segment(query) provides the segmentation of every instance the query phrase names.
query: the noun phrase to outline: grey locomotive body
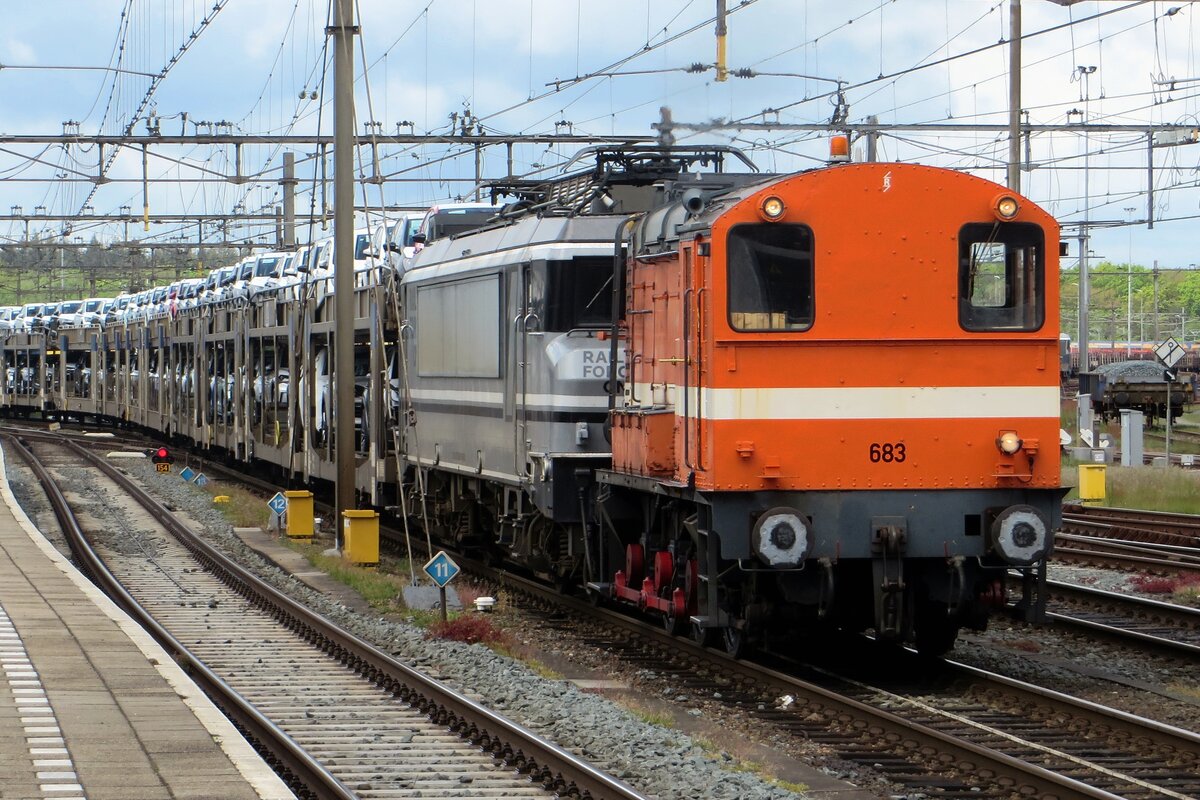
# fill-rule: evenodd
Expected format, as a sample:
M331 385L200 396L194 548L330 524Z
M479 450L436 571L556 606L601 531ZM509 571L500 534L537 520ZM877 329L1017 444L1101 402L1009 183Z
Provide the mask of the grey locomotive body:
M624 218L609 216L532 216L431 243L414 258L404 273L400 292L407 315L400 325L412 412L401 449L408 469L426 471L441 518L452 520L441 532L457 540L497 546L534 567L563 577L572 571L581 548L582 498L594 469L611 463L604 429L608 407L609 353L614 235ZM552 531L562 541L550 546L545 538Z

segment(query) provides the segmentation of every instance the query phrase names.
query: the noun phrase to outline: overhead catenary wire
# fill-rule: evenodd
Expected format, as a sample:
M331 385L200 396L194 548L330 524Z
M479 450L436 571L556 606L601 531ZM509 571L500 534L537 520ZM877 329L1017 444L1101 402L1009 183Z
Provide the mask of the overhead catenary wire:
M182 57L227 4L230 0L213 0L212 8L199 22L179 46L177 51L170 56L159 72L155 74L135 110L131 112L124 127L124 135L128 136L142 113L148 106L158 87ZM99 183L89 193L80 206L80 210L88 205L96 193ZM102 171L110 166L116 157L116 150L110 155ZM114 87L118 83L114 79Z
M211 185L197 184L195 191L212 198L211 202L221 202L226 208L236 199L241 199L248 206L253 202L260 202L259 194L274 191L274 187L263 186L266 182L277 176L277 171L265 169L261 170L251 170L243 175L248 179L245 185L232 184L223 190L219 185ZM383 174L390 174L399 177L408 177L422 174L422 168L412 169L400 163L404 159L410 157L407 153L417 151L406 147L397 149L396 153L380 154L381 163L384 165ZM459 151L430 161L431 169L437 169L437 164L444 164L446 168L442 174L447 175L461 174L469 168L468 162L461 160L469 157L470 153L463 150L461 146L448 141L449 150ZM590 95L586 92L577 91L568 96L572 98L564 103L557 103L552 111L548 103L543 103L537 110L545 109L546 113L534 116L537 125L544 124L552 118L557 119L562 118L553 115L561 111L579 107L594 98L594 90ZM684 14L693 4L686 3L682 1L674 4L662 14L663 18L668 18L667 24L663 26L665 30L674 25L678 19L684 19ZM688 87L685 81L672 82L672 98L683 98L695 96L699 92L705 91L704 86L697 80L695 87ZM256 114L254 121L255 128L259 130L266 128L276 129L278 118L272 115L274 111L268 111L266 104ZM652 4L647 3L647 27L645 41L649 42L667 38L675 33L674 31L665 35L658 35L656 25L651 25L651 16L659 13L659 8L652 8ZM882 20L876 20L870 17L871 14L887 12L889 21L892 17L891 4L886 2L874 2L865 12L854 11L858 18L868 18L882 25ZM131 49L130 59L138 59L127 61L130 67L147 64L148 50L144 37L135 54ZM77 169L82 161L78 156L78 148L63 151L64 164ZM431 2L424 5L411 20L411 26L419 26L421 20L425 19L428 24L428 12L431 7L436 8L435 4ZM530 163L538 161L548 162L549 158L541 158L526 151L518 155L518 169L522 166L523 162ZM56 188L54 191L58 192L56 202L61 203L64 192L76 191L78 189L72 184L66 184ZM634 113L652 104L657 98L647 101L627 104L626 108L632 109ZM217 160L209 162L201 157L201 162L214 171L219 171L222 155L213 156ZM616 116L611 111L606 115L594 118L596 120L605 120L605 125L611 125ZM312 106L306 105L301 109L300 104L296 104L297 108L301 113L297 115L297 119L301 119L305 113L316 111ZM1134 103L1128 102L1121 111L1128 114L1137 114ZM977 116L969 115L965 117L956 109L956 119L985 119L985 115ZM601 78L594 82L600 84L607 82L611 88L613 82L611 78ZM480 113L491 112L480 104L476 104L475 112ZM137 13L142 14L147 5L143 0L137 7ZM592 123L585 120L584 122L576 121L574 124L581 129ZM278 150L272 151L261 148L256 153L263 154L277 154ZM187 175L187 167L181 162L179 166L179 174ZM907 105L914 106L920 102L919 98L906 101ZM487 124L492 128L497 127L498 119L491 119ZM993 146L990 141L980 142L980 147L986 148ZM1143 106L1136 107L1150 107L1152 99L1148 95L1144 97L1148 102ZM407 19L403 19L395 26L398 31L404 23L409 22ZM571 28L578 30L581 24L577 18ZM1098 17L1092 15L1092 25L1099 25ZM426 148L437 154L440 148L431 146ZM758 148L765 152L772 149L764 144ZM265 168L267 162L271 161L271 157L265 157L262 164ZM229 196L229 202L217 200L223 196ZM168 40L167 31L161 36L164 42ZM813 36L805 36L805 41L813 41ZM1109 96L1108 100L1111 104L1117 96ZM181 16L181 22L186 22L186 13ZM364 47L363 58L367 59L367 51ZM1114 114L1111 105L1105 110ZM1120 34L1118 33L1107 34L1110 38ZM683 83L685 88L681 90L676 87ZM314 66L319 62L314 58L311 62ZM1140 4L1125 5L1125 8L1132 7ZM1085 20L1072 20L1076 23L1080 23ZM592 87L581 87L590 91ZM992 3L989 7L993 8L997 5ZM947 152L943 154L949 157L951 153ZM304 163L312 163L305 158ZM386 198L386 194L381 190L381 194ZM784 148L777 148L778 153ZM281 15L281 23L285 15ZM183 157L180 162L187 161ZM292 129L286 126L282 129ZM30 171L24 174L34 174ZM812 70L812 72L819 72L819 70ZM928 119L935 119L931 115ZM943 138L943 142L950 141ZM42 154L41 158L45 158L45 154ZM414 53L419 58L419 53ZM364 159L366 154L361 154ZM378 63L378 57L374 60ZM871 64L872 68L877 65ZM825 40L821 39L823 45ZM394 193L391 189L387 191ZM1160 22L1159 27L1163 27Z
M847 85L842 91L847 91L873 85L877 83L913 74L934 67L980 54L998 48L1008 46L1006 40L995 43L981 46L934 61L927 62ZM1080 22L1086 21L1115 14L1143 5L1152 0L1136 0L1120 8L1099 12L1083 20L1069 22L1021 35L1024 41L1064 29L1069 29ZM773 107L730 122L748 122L759 117L764 113L778 113L818 99L827 99L836 93L825 92L814 96Z

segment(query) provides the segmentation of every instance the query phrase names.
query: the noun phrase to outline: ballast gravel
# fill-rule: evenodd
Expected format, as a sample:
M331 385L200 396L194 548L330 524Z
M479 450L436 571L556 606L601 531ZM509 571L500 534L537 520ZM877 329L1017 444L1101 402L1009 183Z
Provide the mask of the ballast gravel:
M236 537L227 518L212 506L212 496L177 477L156 473L148 462L128 461L118 465L152 491L162 503L196 521L205 531L208 541L281 590L411 666L428 673L542 735L654 798L712 798L716 800L782 800L804 797L744 771L733 771L738 765L723 753L717 759L681 731L647 723L607 699L584 691L569 682L543 678L519 662L482 646L427 638L423 629L400 622L364 616L330 600L266 561ZM102 484L95 484L95 472L78 468L78 481L72 481L71 469L58 469L88 507L86 511L105 523L110 544L125 540L126 549L142 549L143 530L135 518L139 513L112 498ZM14 482L19 501L36 511L46 508L46 502L32 481L17 471Z
M1033 627L996 616L985 633L963 632L948 658L990 670L1194 732L1200 732L1200 702L1194 662L1184 657L1174 658L1055 627ZM1051 564L1048 576L1053 580L1078 584L1161 601L1172 598L1147 593L1137 588L1137 573L1073 565Z

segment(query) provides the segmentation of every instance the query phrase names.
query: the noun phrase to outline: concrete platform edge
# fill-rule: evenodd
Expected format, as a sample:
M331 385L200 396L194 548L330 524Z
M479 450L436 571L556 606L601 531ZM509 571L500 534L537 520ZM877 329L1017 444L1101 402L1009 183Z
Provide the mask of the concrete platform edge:
M115 622L154 666L218 744L256 793L264 800L294 800L295 796L224 715L161 646L139 625L105 595L54 547L28 517L16 499L8 482L5 451L0 446L0 495L30 539L103 613Z

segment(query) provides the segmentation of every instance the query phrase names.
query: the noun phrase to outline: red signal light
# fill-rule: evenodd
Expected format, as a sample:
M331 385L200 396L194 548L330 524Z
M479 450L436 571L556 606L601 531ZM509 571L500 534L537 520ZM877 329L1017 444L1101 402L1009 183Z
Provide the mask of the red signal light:
M154 463L171 463L174 459L170 454L168 449L164 447L160 447L151 452L151 458Z

